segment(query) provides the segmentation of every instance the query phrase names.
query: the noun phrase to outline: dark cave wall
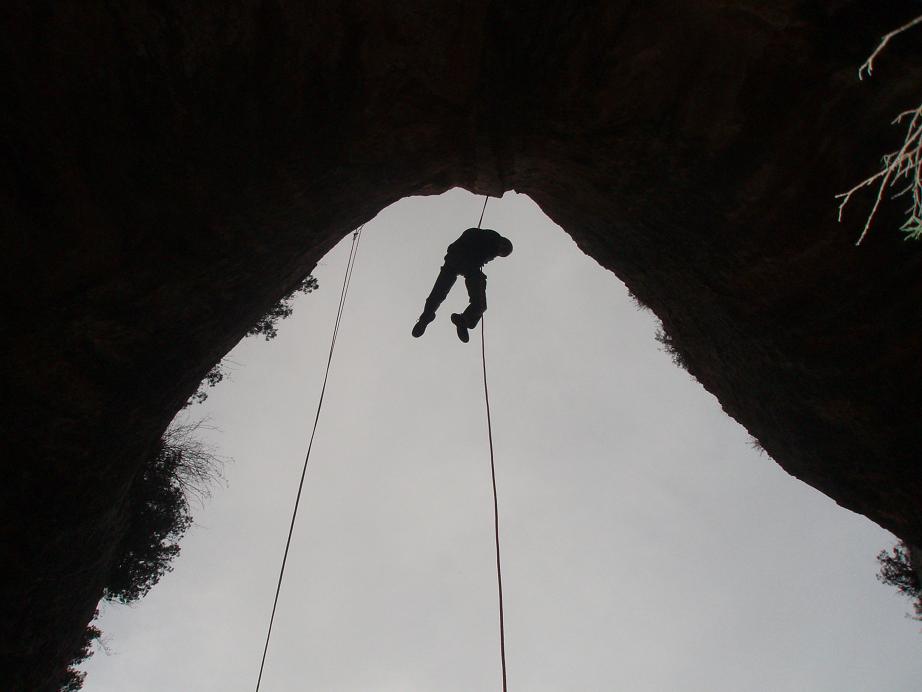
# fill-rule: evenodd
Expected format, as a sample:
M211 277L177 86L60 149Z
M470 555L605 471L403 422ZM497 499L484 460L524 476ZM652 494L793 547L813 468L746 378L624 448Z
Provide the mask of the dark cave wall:
M857 202L839 226L833 196L864 176L898 139L891 117L917 102L922 70L918 41L896 42L879 62L873 80L858 83L855 71L881 35L917 10L910 2L721 2L497 3L241 2L205 9L180 3L13 3L2 9L2 198L5 314L0 371L5 477L0 525L4 580L2 656L12 690L46 688L98 600L122 519L127 486L164 428L210 366L342 236L403 195L438 193L454 186L497 195L510 188L528 194L594 258L615 273L660 316L696 377L787 471L915 544L922 544L922 483L918 472L922 253L892 231L903 205L889 205L865 245L854 248L867 200Z

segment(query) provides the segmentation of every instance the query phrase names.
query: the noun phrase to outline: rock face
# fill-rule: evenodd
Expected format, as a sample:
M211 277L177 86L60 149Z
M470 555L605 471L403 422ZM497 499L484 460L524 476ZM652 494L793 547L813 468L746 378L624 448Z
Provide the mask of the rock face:
M7 586L0 621L5 689L51 690L99 596L123 519L126 489L163 429L209 367L340 238L384 207L406 195L437 193L458 185L479 193L524 192L659 315L691 372L788 472L916 545L922 544L922 427L919 422L922 367L922 247L902 242L893 229L905 204L888 205L865 244L854 247L869 199L858 200L843 224L836 224L834 195L866 175L901 136L888 121L918 101L922 64L918 38L895 42L877 63L874 79L858 83L855 71L882 35L918 11L911 1L651 0L528 2L296 2L252 0L205 4L119 0L106 3L7 3L2 15L2 193L4 311L1 367L3 460L0 558Z

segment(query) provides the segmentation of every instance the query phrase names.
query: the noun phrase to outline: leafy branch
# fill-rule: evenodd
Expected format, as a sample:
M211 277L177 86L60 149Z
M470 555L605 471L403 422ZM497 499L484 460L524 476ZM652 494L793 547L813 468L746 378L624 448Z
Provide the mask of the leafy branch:
M278 336L278 322L292 316L294 308L292 302L297 294L308 294L318 289L319 285L315 277L309 275L303 280L290 292L269 309L247 332L247 336L263 335L267 342ZM208 397L208 389L214 387L226 378L227 372L223 360L215 364L202 380L196 391L189 399L183 409L193 404L202 404Z

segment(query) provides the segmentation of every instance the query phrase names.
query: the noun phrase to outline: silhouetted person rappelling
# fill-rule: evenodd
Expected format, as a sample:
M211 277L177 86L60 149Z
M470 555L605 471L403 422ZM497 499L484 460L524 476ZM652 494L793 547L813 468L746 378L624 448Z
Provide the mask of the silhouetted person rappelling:
M511 241L491 229L469 228L454 242L448 246L443 265L427 300L422 313L412 330L413 337L419 337L425 332L427 325L435 319L436 311L447 296L459 275L464 277L470 303L462 313L451 314L451 320L456 326L459 339L465 343L469 341L468 330L474 328L480 320L487 307L486 298L486 277L482 270L483 265L499 256L504 257L510 255L513 249Z

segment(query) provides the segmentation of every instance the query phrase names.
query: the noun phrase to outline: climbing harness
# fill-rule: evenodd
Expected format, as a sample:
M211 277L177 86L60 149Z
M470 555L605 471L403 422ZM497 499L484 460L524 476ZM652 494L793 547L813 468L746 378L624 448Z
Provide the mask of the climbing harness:
M355 260L364 224L353 233L351 247L334 326L327 363L312 430L303 465L280 570L272 609L256 686L256 692L259 690L281 588L290 547L296 518L309 460L322 406L343 311L351 280Z
M312 447L317 428L343 312L350 284L363 226L360 226L353 234L349 257L344 278L326 367L312 430L304 460L279 574L255 691L259 692L284 574ZM500 652L503 692L507 692L503 595L501 564L498 502L491 417L486 364L485 333L485 321L481 317L481 349L483 380L489 444L494 516L494 527L499 618ZM478 230L481 226L489 197L486 195L478 224Z

